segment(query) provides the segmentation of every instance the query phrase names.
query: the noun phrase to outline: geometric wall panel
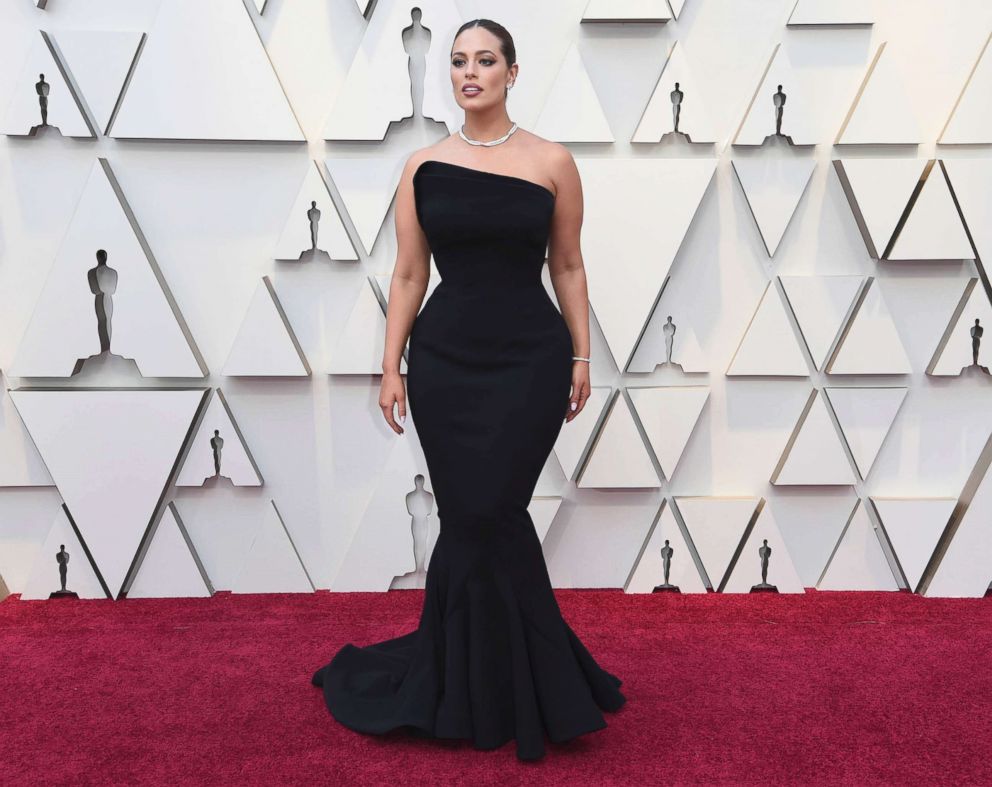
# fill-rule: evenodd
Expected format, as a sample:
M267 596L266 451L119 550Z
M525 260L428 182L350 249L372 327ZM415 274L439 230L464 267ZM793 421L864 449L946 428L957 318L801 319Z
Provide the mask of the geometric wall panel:
M433 547L431 535L437 531L437 511L419 512L412 510L417 504L417 476L423 476L423 489L430 495L434 494L413 421L408 411L404 437L394 441L385 465L340 562L339 568L330 585L331 591L388 591L394 578L416 571L414 517L418 513L426 515L425 543L420 545L424 552L424 565L428 567Z
M722 589L723 593L749 593L752 587L763 582L776 586L779 593L804 593L805 589L794 565L770 507L767 502L762 508L726 583ZM766 577L762 578L762 550L769 548Z
M614 400L614 404L598 434L576 485L581 488L655 488L660 485L657 474L625 396L621 394Z
M935 376L958 376L967 370L973 372L982 371L975 365L976 348L978 367L985 367L986 374L990 365L988 348L992 341L992 335L973 338L972 331L992 326L992 305L978 279L973 277L966 284L959 304L927 368L927 374Z
M135 362L143 377L202 377L207 373L177 307L126 202L106 159L96 159L19 347L12 374L23 377L69 377L81 369L85 360L101 354L103 343L100 327L105 318L110 353ZM94 286L106 295L95 296ZM100 251L105 251L103 266Z
M906 387L883 387L879 388L857 387L826 387L824 391L837 418L843 434L862 479L866 479L908 391Z
M286 224L272 254L274 259L295 261L312 258L312 250L319 250L336 260L358 260L357 256L337 209L329 193L318 163L313 160L308 166L301 186L287 218ZM310 210L316 210L311 221Z
M390 207L393 203L403 168L408 154L392 155L384 151L373 157L329 157L323 160L331 180L338 192L342 204L353 223L358 236L368 254L374 252L374 245L380 234ZM350 238L337 234L333 237L329 255L336 260L354 260L358 258Z
M932 578L922 594L928 597L961 597L979 598L984 596L992 580L992 474L987 468L973 497L964 511Z
M310 376L311 370L268 276L263 276L252 297L223 369L223 374L227 376Z
M957 503L957 498L898 498L870 497L904 573L910 589L915 590Z
M4 117L3 133L8 135L25 136L34 135L42 123L42 108L36 86L40 81L38 76L43 75L47 87L47 122L49 126L57 128L63 137L93 137L94 134L49 46L47 33L41 30L35 38L21 70L14 83L14 89Z
M339 336L333 353L329 361L329 374L382 374L382 357L385 338L386 319L370 280L366 280L359 289L357 298L345 325ZM400 355L400 374L406 373L407 369L405 357Z
M887 252L897 225L904 214L928 163L925 159L911 158L833 159L835 170L842 185L871 257L879 260Z
M539 540L543 542L561 506L562 500L561 496L533 496L527 510L534 524Z
M815 388L811 393L807 405L786 445L781 458L771 477L771 483L778 485L846 485L855 483L849 460L829 414L824 399Z
M948 179L975 249L968 254L968 258L974 257L976 252L982 260L982 265L992 260L992 158L970 158L966 159L940 159L939 163L943 168Z
M789 26L818 26L822 25L837 26L869 26L873 24L873 15L863 0L797 0L787 24Z
M606 410L612 400L612 389L608 386L592 386L589 397L579 414L570 421L563 423L553 450L567 479L574 479L594 435L598 430L604 418Z
M669 0L669 4L672 10L673 14L677 19L683 8L686 0Z
M869 66L849 112L835 139L835 144L918 144L923 141L923 135L915 109L907 93L907 88L913 85L904 77L908 70L894 49L887 47L887 42L882 42Z
M975 65L966 83L938 140L939 144L982 144L992 142L992 57L989 44L992 39L991 32L982 47Z
M669 158L597 159L587 157L575 160L583 183L585 225L581 231L590 302L614 359L621 370L626 368L653 309L677 253L715 170L715 160L708 158L673 159Z
M124 87L125 81L134 64L145 35L138 32L106 30L60 30L55 35L55 44L74 82L79 89L80 101L88 111L98 131L103 134L107 128Z
M563 143L596 142L615 142L614 137L579 52L577 45L573 42L566 52L555 80L544 100L540 114L534 125L534 133L546 139Z
M116 138L218 140L306 141L242 0L213 0L207 4L196 0L170 0L161 4L109 134Z
M687 136L689 141L695 143L712 143L718 141L718 135L706 110L705 103L699 92L699 85L692 72L686 57L684 47L675 41L658 80L630 141L636 143L658 143L664 135L674 130L675 108L672 102L672 95L676 88L683 94L678 107L679 131Z
M930 167L920 192L913 203L909 215L895 240L893 248L885 257L890 260L919 260L938 259L951 260L974 259L974 252L963 227L960 215L954 204L943 169L937 165Z
M82 599L107 599L107 594L72 526L66 515L64 506L60 506L43 545L37 554L20 596L21 600L48 599L51 593L61 588L60 571L56 557L63 545L68 555L66 589L75 592Z
M681 593L706 593L707 589L700 576L688 545L676 520L671 507L666 499L662 501L661 515L638 560L625 587L625 593L650 593L656 585L660 585L665 581L664 562L661 550L665 548L666 542L672 551L670 559L669 583L678 587Z
M675 497L675 504L714 590L719 588L742 538L762 499L758 497Z
M138 567L136 575L127 592L127 598L208 597L213 595L213 589L194 549L191 540L174 506L171 502L164 510Z
M732 159L732 164L769 256L773 256L780 242L811 177L816 161L811 158L787 157L753 157Z
M583 12L581 21L586 23L599 22L640 22L663 23L671 20L671 13L666 0L589 0Z
M819 591L898 591L899 587L886 558L874 528L866 512L865 505L859 500L825 570L816 587Z
M112 596L117 597L144 534L151 521L194 418L206 395L204 390L165 390L17 389L10 394Z
M773 282L769 282L738 346L726 372L727 376L790 376L809 377L808 365L795 338L795 333L779 294Z
M4 386L0 390L0 487L15 487L52 486L53 482L50 475L23 424Z
M820 370L849 316L865 279L859 275L829 275L825 276L779 276L787 302L799 326L801 335L812 358L816 369Z
M215 476L229 479L234 486L260 486L263 482L257 467L245 443L244 438L234 418L223 392L218 388L211 398L195 435L176 481L176 487L200 487ZM215 439L219 439L216 458L220 468L218 474L215 467Z
M255 531L244 563L231 588L231 593L310 593L316 590L274 502L270 502L264 509L264 513Z
M635 411L642 425L661 468L667 478L671 479L709 395L709 388L705 386L666 386L662 387L626 387Z
M901 339L895 326L881 290L879 280L870 277L866 292L832 358L826 365L826 372L830 374L910 374L912 369Z

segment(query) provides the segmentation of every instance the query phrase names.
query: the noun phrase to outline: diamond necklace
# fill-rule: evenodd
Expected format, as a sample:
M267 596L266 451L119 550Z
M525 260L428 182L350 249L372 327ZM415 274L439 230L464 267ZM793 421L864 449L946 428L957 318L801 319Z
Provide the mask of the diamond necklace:
M460 127L458 131L459 134L463 140L470 144L480 146L492 146L500 144L504 142L514 133L517 128L517 124L513 123L510 129L506 134L499 138L491 141L480 141L468 138L463 131L464 126Z

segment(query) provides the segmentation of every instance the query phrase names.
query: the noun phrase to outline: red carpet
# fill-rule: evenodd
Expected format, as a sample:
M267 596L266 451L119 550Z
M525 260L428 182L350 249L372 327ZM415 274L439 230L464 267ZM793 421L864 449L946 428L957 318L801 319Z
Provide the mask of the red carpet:
M309 677L346 641L364 644L404 633L416 626L424 592L248 596L217 595L213 599L23 602L12 596L0 604L0 785L77 784L597 784L961 784L992 783L992 600L925 599L905 593L817 593L786 595L628 596L617 590L556 591L564 616L603 666L623 678L627 705L607 718L609 727L563 745L549 744L548 755L538 763L517 762L512 741L497 751L481 752L460 741L437 742L404 736L368 737L339 726L328 713Z

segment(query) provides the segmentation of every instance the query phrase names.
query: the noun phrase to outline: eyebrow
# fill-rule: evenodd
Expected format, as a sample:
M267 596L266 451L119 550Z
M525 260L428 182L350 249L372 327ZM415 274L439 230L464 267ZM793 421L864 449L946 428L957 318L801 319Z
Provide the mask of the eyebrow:
M483 50L477 50L476 54L480 54L485 53L496 54L487 48ZM464 55L465 53L460 51L456 51L451 53L452 56L459 54Z

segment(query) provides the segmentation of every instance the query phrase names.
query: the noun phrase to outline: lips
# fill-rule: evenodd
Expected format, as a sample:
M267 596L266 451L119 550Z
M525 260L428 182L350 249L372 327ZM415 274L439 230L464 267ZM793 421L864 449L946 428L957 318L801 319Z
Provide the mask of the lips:
M467 86L462 88L463 94L471 95L475 95L482 92L481 88L474 86Z

